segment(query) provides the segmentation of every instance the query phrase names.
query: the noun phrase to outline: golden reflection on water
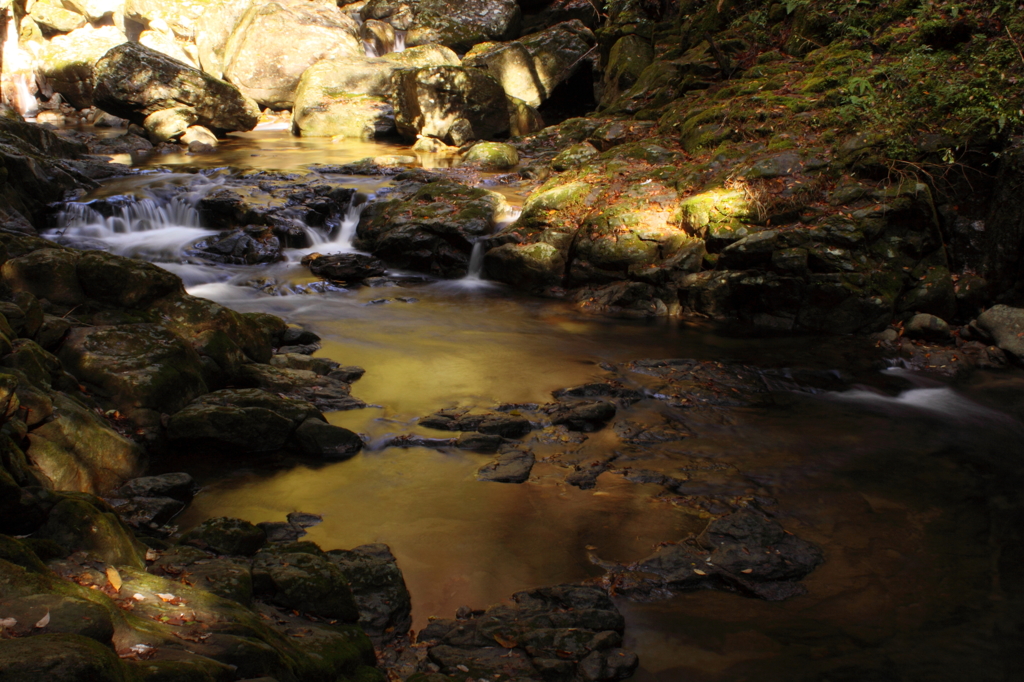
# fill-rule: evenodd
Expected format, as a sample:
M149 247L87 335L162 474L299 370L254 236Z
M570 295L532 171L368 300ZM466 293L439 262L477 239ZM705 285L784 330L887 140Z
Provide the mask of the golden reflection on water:
M475 471L490 458L470 453L450 453L415 448L364 453L352 460L316 469L301 467L267 476L249 473L217 484L200 495L179 522L186 527L218 514L258 521L281 521L289 511L302 511L324 515L324 523L309 530L308 538L327 550L383 541L393 549L414 598L414 628L422 628L431 614L449 616L461 605L481 608L504 599L517 590L598 576L601 572L586 559L586 546L595 547L602 558L629 561L648 555L654 543L693 531L691 518L657 499L658 486L637 486L616 478L604 479L598 489L584 492L560 481L562 474L538 466L529 485L476 482Z

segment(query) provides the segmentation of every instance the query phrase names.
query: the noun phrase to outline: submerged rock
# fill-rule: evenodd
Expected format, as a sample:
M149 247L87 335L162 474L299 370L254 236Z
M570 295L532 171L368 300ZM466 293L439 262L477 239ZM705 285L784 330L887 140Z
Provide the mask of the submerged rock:
M308 265L313 274L324 279L343 282L360 282L369 278L384 275L387 271L386 265L379 259L359 254L347 253L325 255L315 254L303 259Z
M513 450L498 456L495 461L481 468L477 473L478 480L485 481L507 483L522 483L528 480L535 461L533 453L527 451Z

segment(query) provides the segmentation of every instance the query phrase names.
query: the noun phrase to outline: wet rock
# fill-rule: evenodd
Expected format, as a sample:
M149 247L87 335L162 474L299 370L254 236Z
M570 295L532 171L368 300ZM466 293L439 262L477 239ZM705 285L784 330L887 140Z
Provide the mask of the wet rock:
M387 268L383 261L373 257L354 253L340 253L327 255L313 254L309 257L308 266L313 274L324 279L345 282L359 282L369 278L386 274Z
M304 453L308 456L327 461L340 461L348 459L357 454L363 448L363 441L358 435L347 429L329 424L317 418L311 418L304 421L295 431L295 438Z
M485 256L484 265L488 278L501 282L510 283L528 289L542 289L560 284L565 268L565 258L558 248L547 243L539 242L531 244L521 244L507 243L488 250Z
M477 479L483 481L507 483L522 483L528 480L535 461L535 457L532 452L513 450L502 454L493 462L481 468L477 473Z
M350 588L359 612L359 625L376 644L400 640L409 632L411 625L411 598L396 560L386 544L372 544L356 547L351 550L330 550L326 557L341 570Z
M573 387L555 390L551 393L557 400L576 399L610 398L618 400L621 405L627 407L645 398L644 392L628 388L616 382L593 382Z
M89 297L114 306L137 309L144 308L160 298L184 293L181 279L164 269L146 262L100 251L88 251L81 254L76 263L76 270L82 290Z
M181 544L190 545L219 554L238 556L251 556L257 553L266 542L266 533L260 528L246 521L236 518L220 517L208 520L181 536Z
M614 404L606 401L590 401L564 407L553 416L552 421L556 425L563 424L572 430L586 432L596 431L603 427L616 413L616 408Z
M288 522L263 522L255 524L265 532L268 543L276 544L283 543L290 543L298 541L302 536L306 535L306 531L299 525Z
M349 385L340 377L345 373L319 375L312 371L287 369L268 365L248 364L240 367L235 378L236 385L251 388L258 388L298 400L307 401L322 411L333 411L353 409L365 407L365 403L351 396Z
M0 268L0 277L7 286L17 291L25 291L55 303L72 306L79 305L85 301L85 296L78 281L76 266L79 254L66 249L44 248L7 260Z
M904 332L907 336L913 338L939 340L948 339L952 337L951 331L949 325L942 319L933 315L921 313L913 316L905 323Z
M255 592L284 607L350 623L356 622L360 616L351 591L340 568L312 543L296 543L266 549L255 555L253 563L253 582Z
M471 188L447 179L424 184L402 183L390 193L369 205L361 215L355 243L358 248L369 251L394 267L410 269L446 277L458 277L466 274L474 241L490 233L506 209L506 202L500 194L479 188Z
M184 502L168 497L134 497L129 499L110 499L110 503L123 521L133 528L140 530L157 529L166 524L186 507Z
M980 315L977 320L977 326L992 338L1000 349L1020 359L1024 359L1024 309L1011 307L1004 305L996 305Z
M150 139L155 144L178 140L197 120L197 115L191 107L176 107L153 112L146 116L142 124Z
M195 242L192 247L206 258L220 263L251 265L275 262L282 259L280 239L267 226L249 226Z
M475 431L485 434L499 435L505 438L519 438L530 432L533 428L529 420L525 418L501 412L474 414L452 410L443 410L420 420L420 425L425 427L450 431Z
M176 473L161 474L157 476L144 476L132 479L117 489L115 495L122 498L172 498L186 503L195 497L199 487L194 479L186 473L180 472Z
M204 395L190 405L171 416L167 424L167 437L172 441L197 441L231 446L242 452L263 452L277 450L285 445L297 427L309 418L322 419L320 412L309 403L280 396L258 389L225 389Z
M148 308L149 312L159 315L162 326L172 331L182 338L202 345L203 335L209 332L221 332L253 362L264 363L269 361L275 339L268 332L266 326L255 317L240 314L216 303L205 299L185 295L164 297L156 301Z
M805 592L799 581L824 561L821 550L811 543L786 532L778 523L751 509L747 508L714 520L697 540L699 546L691 546L684 543L666 544L653 555L612 574L621 586L620 594L643 599L661 594L694 589L721 589L776 602Z
M358 24L334 5L306 3L276 3L263 1L254 3L238 22L226 43L223 59L225 80L237 85L242 92L256 100L262 106L276 109L289 108L294 104L296 90L303 72L318 61L340 57L363 56L364 51L358 36Z
M509 115L505 92L499 82L482 70L451 66L440 66L405 70L397 76L397 93L394 101L397 130L406 138L413 141L418 135L434 137L456 146L460 146L472 140L490 138L509 131Z
M241 94L237 88L139 44L128 42L113 48L100 59L95 68L95 87L93 95L96 106L115 115L141 125L144 119L152 113L176 107L190 107L196 114L196 123L217 132L252 130L259 118L259 110L255 102ZM154 83L167 83L165 88L153 88Z
M505 439L501 436L492 434L472 433L462 433L453 443L454 447L464 450L485 454L497 452L500 447L505 443Z

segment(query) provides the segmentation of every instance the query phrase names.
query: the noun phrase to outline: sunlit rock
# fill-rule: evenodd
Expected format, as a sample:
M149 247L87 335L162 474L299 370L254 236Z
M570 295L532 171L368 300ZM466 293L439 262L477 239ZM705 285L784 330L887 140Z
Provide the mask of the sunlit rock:
M147 116L158 111L180 107L191 107L196 113L196 123L217 132L251 130L259 120L259 109L255 102L242 94L237 88L137 43L125 43L111 50L99 60L96 66L94 99L97 106L115 115L141 125Z
M499 82L481 70L461 67L442 66L402 71L399 77L399 87L395 102L396 123L400 133L408 139L415 139L417 135L432 136L455 145L461 145L474 139L485 139L507 132L509 128L509 115L505 92Z
M359 29L354 20L335 6L311 3L283 3L263 2L252 6L238 22L224 48L223 65L225 79L238 86L241 91L265 106L277 109L292 107L302 73L314 63L326 59L363 56L365 52L358 36Z
M446 0L421 0L414 2L399 0L369 0L361 12L364 19L372 19L387 22L396 29L409 31L406 39L409 46L433 43L438 43L463 51L478 43L490 40L506 40L517 36L521 22L521 12L516 0L465 0L459 3Z

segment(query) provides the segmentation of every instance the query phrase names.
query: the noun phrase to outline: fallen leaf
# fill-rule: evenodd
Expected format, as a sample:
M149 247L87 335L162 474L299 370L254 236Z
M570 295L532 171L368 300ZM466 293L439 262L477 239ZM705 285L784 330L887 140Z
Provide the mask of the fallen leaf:
M151 549L147 549L145 556L145 561L150 562L156 561L159 555L155 550Z
M45 628L50 622L50 613L48 610L45 615L35 624L34 628Z
M156 596L165 602L169 602L175 599L175 595L167 593L158 593L154 596Z
M466 673L470 672L467 666L460 664L455 667L462 672Z
M4 619L0 619L0 631L4 628L14 628L17 624L17 620L13 618L8 618Z
M741 573L746 574L751 574L753 571L752 567L747 569L744 569L740 571Z
M140 602L144 600L145 600L145 596L139 593L135 593L133 596L133 599Z
M119 591L122 585L122 580L120 575L116 568L112 567L108 567L106 570L106 575L110 584L115 591Z
M694 569L694 573L701 576L705 576L707 575L706 572L703 571L699 569Z

